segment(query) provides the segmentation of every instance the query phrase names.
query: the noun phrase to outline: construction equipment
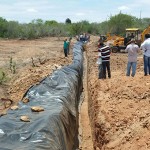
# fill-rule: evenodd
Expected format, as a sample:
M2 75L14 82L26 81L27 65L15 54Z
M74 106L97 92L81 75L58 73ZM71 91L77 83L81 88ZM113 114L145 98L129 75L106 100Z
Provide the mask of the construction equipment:
M145 29L144 30L141 34L141 42L143 42L145 38L145 34L150 34L150 26L149 26Z
M117 38L116 37L116 41L115 39L112 45L112 52L116 53L117 52L125 52L125 49L127 45L128 45L130 40L133 38L135 39L138 45L140 45L141 41L140 38L139 34L140 36L139 31L140 31L139 28L127 28L126 31L126 35L125 37L121 37L121 36Z
M111 33L107 33L106 35L100 35L100 40L104 42L106 42L112 40L117 40L115 39L122 37L114 34L113 36Z
M107 35L100 35L99 37L99 41L101 41L106 42L107 40Z
M111 33L107 33L106 36L107 37L106 42L110 40L115 40L119 38L123 38L121 36L113 34L113 36Z

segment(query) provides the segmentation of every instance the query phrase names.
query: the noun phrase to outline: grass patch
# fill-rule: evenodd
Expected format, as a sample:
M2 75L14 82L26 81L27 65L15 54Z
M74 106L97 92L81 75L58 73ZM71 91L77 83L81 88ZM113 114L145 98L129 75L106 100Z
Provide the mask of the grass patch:
M1 67L0 69L0 84L2 84L8 81L8 77L7 77L5 72Z

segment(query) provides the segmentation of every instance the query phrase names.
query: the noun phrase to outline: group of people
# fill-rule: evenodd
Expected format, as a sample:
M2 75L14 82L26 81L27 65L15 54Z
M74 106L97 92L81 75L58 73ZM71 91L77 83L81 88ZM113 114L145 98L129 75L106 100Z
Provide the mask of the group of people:
M145 34L145 40L141 45L140 47L137 45L135 39L131 39L129 46L128 44L125 50L128 54L128 60L127 67L126 76L130 76L134 77L136 73L137 59L137 55L140 50L144 51L143 52L144 70L144 76L150 75L150 34ZM99 41L98 46L98 58L97 65L98 63L99 73L98 78L101 79L106 79L106 69L108 73L108 78L111 78L110 63L110 54L111 52L110 47L104 44L103 41ZM131 72L132 69L132 74Z
M81 33L81 34L76 36L77 41L79 41L85 43L89 42L90 40L90 35L86 33Z
M66 39L65 38L63 46L64 52L65 57L67 57L70 53L70 44L72 39L71 36L68 40ZM77 41L79 41L85 44L88 42L90 41L90 35L85 33L81 33L80 35L76 36ZM85 46L83 48L86 49L85 47L87 45L83 45Z
M70 53L70 45L72 38L70 36L69 40L65 39L64 42L63 48L64 50L64 54L66 58Z
M131 76L134 77L136 72L137 60L137 53L141 50L143 51L143 55L144 67L144 76L150 75L150 34L145 34L145 40L141 45L140 47L137 45L134 39L131 39L131 43L126 47L126 52L128 52L128 58L127 71L126 76L130 76L130 73L132 69L132 71Z

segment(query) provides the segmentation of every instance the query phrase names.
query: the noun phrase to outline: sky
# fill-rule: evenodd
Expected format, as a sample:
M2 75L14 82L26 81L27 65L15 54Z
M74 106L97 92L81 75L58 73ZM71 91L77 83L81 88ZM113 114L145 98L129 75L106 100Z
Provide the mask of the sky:
M1 17L9 21L17 21L20 23L28 23L35 19L41 19L45 21L48 20L55 20L55 21L64 23L67 18L68 18L73 22L77 22L85 20L90 22L90 23L94 22L98 22L99 23L103 21L109 20L110 16L113 16L119 14L119 12L137 17L138 18L142 18L149 17L150 19L150 0L0 0L0 17Z

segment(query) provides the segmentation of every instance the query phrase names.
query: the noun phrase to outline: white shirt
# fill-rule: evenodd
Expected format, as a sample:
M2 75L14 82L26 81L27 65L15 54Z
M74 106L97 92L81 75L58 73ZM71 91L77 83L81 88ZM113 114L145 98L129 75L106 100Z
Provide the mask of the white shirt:
M145 56L150 57L150 38L146 39L141 45L141 49L143 50Z
M128 62L137 62L137 54L139 50L140 50L138 45L134 43L132 43L128 45L125 50L126 51L128 52Z

